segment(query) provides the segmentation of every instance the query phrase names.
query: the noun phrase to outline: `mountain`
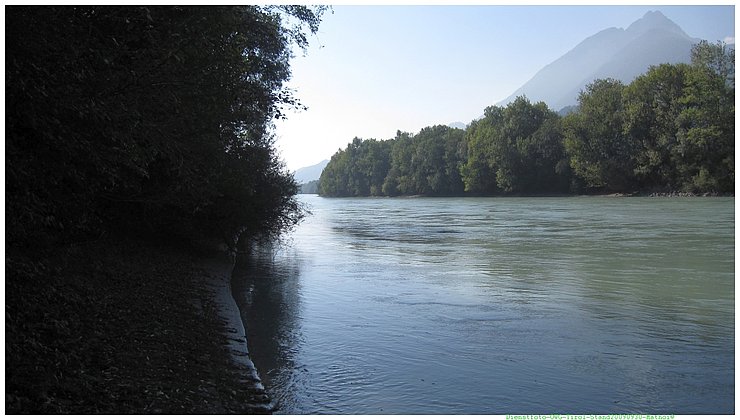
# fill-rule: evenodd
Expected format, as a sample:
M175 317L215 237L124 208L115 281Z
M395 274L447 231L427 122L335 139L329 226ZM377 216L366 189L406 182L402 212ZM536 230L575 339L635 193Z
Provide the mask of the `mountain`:
M299 184L307 183L314 180L318 180L323 170L329 162L329 160L323 160L321 162L311 166L301 168L295 171L294 177Z
M690 37L677 25L658 11L651 11L630 25L627 29L615 28L606 29L586 39L564 55L543 68L532 78L510 96L496 105L504 106L519 96L524 95L532 102L545 101L551 109L557 110L576 104L579 92L595 79L611 77L628 84L636 77L646 72L652 64L690 62L691 47L700 40Z
M452 122L447 124L448 127L454 128L463 129L463 130L467 128L467 124L457 121L456 122Z

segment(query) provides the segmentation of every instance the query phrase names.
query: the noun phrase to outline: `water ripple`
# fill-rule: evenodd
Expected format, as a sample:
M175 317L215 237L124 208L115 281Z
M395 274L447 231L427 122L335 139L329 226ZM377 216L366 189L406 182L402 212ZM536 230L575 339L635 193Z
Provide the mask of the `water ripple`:
M498 414L514 412L725 413L734 413L734 199L675 200L594 198L427 199L335 200L307 197L315 213L295 231L292 245L257 264L259 275L243 276L255 307L246 323L254 326L255 365L267 368L263 378L281 402L280 413L362 414Z

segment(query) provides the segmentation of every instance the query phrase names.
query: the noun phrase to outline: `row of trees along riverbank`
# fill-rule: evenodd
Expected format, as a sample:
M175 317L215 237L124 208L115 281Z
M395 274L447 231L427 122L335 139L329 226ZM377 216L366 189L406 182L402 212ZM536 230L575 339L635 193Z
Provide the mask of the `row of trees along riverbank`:
M273 119L285 116L285 110L302 105L283 84L290 76L289 61L295 48L307 47L307 34L316 32L325 7L279 6L209 7L8 7L6 25L6 241L9 246L33 246L81 241L114 231L184 238L228 238L243 228L254 234L275 235L296 223L303 215L294 197L298 187L276 154L272 132Z
M734 50L721 43L711 44L703 40L693 48L691 64L665 64L652 67L628 85L612 79L596 80L580 93L577 109L562 117L542 103L533 103L521 96L505 107L493 106L486 108L482 118L474 121L464 130L442 126L427 127L414 135L399 131L395 138L387 140L364 140L357 138L333 156L319 179L319 194L326 196L372 196L427 195L434 196L516 194L554 194L591 192L680 191L696 193L729 193L734 191Z

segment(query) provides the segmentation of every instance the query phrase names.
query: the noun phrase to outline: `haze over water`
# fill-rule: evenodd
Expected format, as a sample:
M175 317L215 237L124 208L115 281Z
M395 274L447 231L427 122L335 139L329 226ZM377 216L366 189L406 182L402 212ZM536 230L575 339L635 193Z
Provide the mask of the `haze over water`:
M734 412L734 198L659 198L569 197L557 198L329 199L301 196L314 213L296 229L288 246L257 250L234 269L233 286L248 332L250 353L270 393L279 403L279 413L371 414L644 413L694 414Z

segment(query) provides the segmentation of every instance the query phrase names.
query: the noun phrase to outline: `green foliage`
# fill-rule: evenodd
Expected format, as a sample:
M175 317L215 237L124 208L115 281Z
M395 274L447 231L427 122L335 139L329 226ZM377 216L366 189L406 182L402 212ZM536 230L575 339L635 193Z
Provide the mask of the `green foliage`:
M489 107L485 112L484 117L469 128L468 161L463 168L466 190L474 192L489 194L501 192L532 193L557 192L567 190L568 182L567 178L568 174L559 163L564 159L564 151L558 115L552 111L543 103L532 104L524 97L519 97L505 108L497 107Z
M360 196L379 195L382 188L383 178L389 165L388 146L383 142L378 142L373 139L364 141L359 138L354 138L345 151L338 151L332 158L322 173L319 182L319 193L328 196Z
M318 194L319 182L318 180L314 180L300 185L299 188L299 193L304 194Z
M677 145L674 155L676 170L684 190L697 192L708 191L734 191L735 102L734 75L734 49L729 49L722 43L712 45L701 41L693 50L692 67L688 72L682 98L683 109L677 118Z
M465 191L479 194L499 192L496 182L496 168L494 164L494 153L491 143L486 140L494 137L494 125L496 121L500 121L502 109L498 107L487 107L483 119L474 121L469 125L466 133L467 149L467 160L461 167L461 173L465 187Z
M686 109L682 99L689 67L683 64L677 65L664 64L652 68L645 74L637 78L626 90L624 100L626 111L624 130L636 144L634 173L640 178L640 187L653 189L665 186L674 190L679 186L671 184L679 181L676 171L673 153L677 150L678 116Z
M407 133L398 132L395 139L380 141L355 138L345 149L337 152L322 173L319 184L319 194L327 196L373 196L418 195L456 195L462 193L462 183L458 170L465 131L444 126L425 127L417 136L412 136Z
M57 6L53 7L11 7L7 8L6 71L6 185L8 240L14 243L73 241L113 230L147 232L188 237L230 235L237 229L247 228L254 234L273 235L296 222L302 215L292 197L297 186L277 159L270 133L273 118L283 117L285 108L301 106L283 84L290 76L291 45L306 46L305 31L315 31L324 8L288 7L79 7Z
M718 42L715 44L709 44L706 40L702 40L692 48L691 60L691 64L696 68L702 69L707 72L716 76L720 79L725 81L726 86L734 89L735 83L735 49L729 47L723 42Z
M391 166L382 186L382 193L387 196L410 195L414 194L415 186L411 177L412 145L411 133L397 131L396 136L391 145Z
M461 148L464 143L464 130L439 125L424 128L415 136L399 132L394 142L392 149L391 168L385 179L383 192L388 195L432 195L436 196L457 195L464 191L458 168L461 158Z
M589 191L594 192L674 191L727 193L734 191L734 51L721 44L701 42L694 47L692 64L666 64L655 66L628 85L613 79L594 80L579 96L579 104L558 115L542 103L533 104L521 96L505 107L492 106L485 109L483 118L471 122L465 131L442 126L426 127L416 134L398 132L394 139L382 141L357 139L344 150L339 150L322 174L319 193L327 196L394 195L540 194Z
M579 111L566 116L564 122L565 146L573 172L583 180L587 187L619 191L627 190L633 185L634 159L635 148L630 139L623 134L624 118L623 95L625 86L617 80L607 79L594 81L579 95Z

